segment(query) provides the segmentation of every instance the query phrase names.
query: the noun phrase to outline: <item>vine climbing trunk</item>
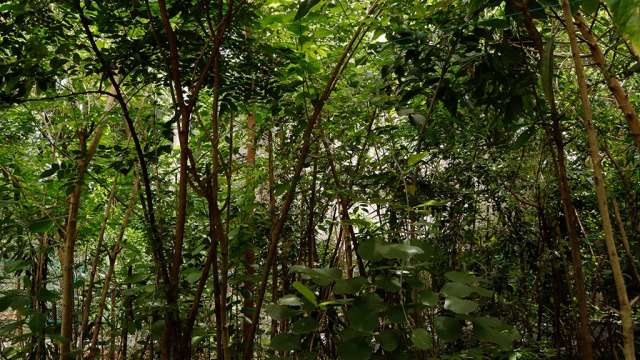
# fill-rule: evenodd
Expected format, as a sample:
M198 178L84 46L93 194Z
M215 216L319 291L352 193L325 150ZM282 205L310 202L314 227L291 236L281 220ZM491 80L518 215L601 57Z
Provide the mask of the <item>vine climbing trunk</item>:
M614 240L613 229L610 217L598 142L598 136L592 120L593 115L589 98L584 67L577 42L577 38L570 7L569 0L562 0L563 15L567 32L569 37L572 55L575 65L575 70L578 80L579 91L582 107L582 119L584 124L592 166L598 206L601 216L602 225L609 259L616 288L620 309L620 315L622 322L624 347L623 352L626 360L635 359L632 313L620 264Z

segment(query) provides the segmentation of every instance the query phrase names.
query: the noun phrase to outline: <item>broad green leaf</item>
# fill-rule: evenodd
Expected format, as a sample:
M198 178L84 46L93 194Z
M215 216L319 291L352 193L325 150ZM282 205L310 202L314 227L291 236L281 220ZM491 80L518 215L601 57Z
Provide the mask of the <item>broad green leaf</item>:
M426 157L428 156L429 152L425 152L427 151L416 154L414 154L408 157L407 161L407 165L410 167L414 166L416 164L421 161Z
M154 321L151 325L151 332L155 339L156 338L160 338L165 328L165 320L160 320Z
M300 336L293 334L276 334L271 340L270 347L275 350L280 351L289 351L298 349L300 345Z
M420 328L413 330L411 334L411 340L413 344L417 349L424 350L430 349L432 346L432 338L426 329Z
M138 283L142 282L147 279L148 275L149 274L143 273L136 273L129 276L125 279L126 284L127 283Z
M306 286L300 282L296 281L292 285L301 295L315 306L317 306L317 298L314 292L311 290Z
M186 281L192 284L196 282L201 278L202 274L202 270L194 269L193 268L185 270L184 274L185 278Z
M376 336L376 339L380 344L385 352L392 352L397 349L399 343L398 338L394 331L390 330L384 330L380 334Z
M473 284L477 279L474 275L462 272L454 271L449 272L445 273L445 277L449 280L455 282L457 282L469 285Z
M495 318L489 317L479 317L472 320L474 327L474 335L480 340L494 343L505 349L510 349L514 341L516 341L520 336L518 332L512 327Z
M388 276L380 276L376 277L375 282L376 286L383 289L388 292L398 292L402 287L402 283L401 283L399 278L392 277Z
M438 316L435 321L436 325L436 331L439 338L446 342L456 340L461 337L462 333L462 329L463 323L460 319L448 316Z
M282 296L278 301L278 304L288 306L299 306L303 305L303 304L302 300L295 295L290 294Z
M458 314L462 314L466 315L476 311L480 308L477 303L473 301L458 298L453 296L448 296L445 300L444 308Z
M356 277L351 279L340 279L336 281L334 288L334 294L339 295L353 294L359 291L367 282L366 278L360 277Z
M441 293L448 297L454 297L465 298L472 294L474 290L470 287L462 283L456 282L449 282L445 284L441 290Z
M432 291L430 290L423 290L425 291L421 291L418 295L418 299L421 304L429 306L433 306L437 305L438 301L438 295Z
M294 18L294 20L298 20L307 15L310 10L315 6L320 3L321 0L301 0L298 9Z
M378 315L363 304L355 304L349 309L347 313L347 317L353 329L359 332L366 333L371 333L379 324L378 319Z
M607 4L611 10L613 16L613 20L619 32L629 40L637 55L640 51L640 3L636 0L607 0Z
M368 339L366 338L356 338L344 342L338 346L338 355L341 360L366 360L370 358L372 354Z
M47 218L42 218L37 220L33 221L29 224L29 228L31 232L38 233L45 233L53 229L54 225L55 225L53 221L51 219Z
M299 311L293 309L289 306L276 304L270 304L265 307L265 311L267 315L268 315L273 319L282 321L283 320L287 320L299 313Z
M546 99L549 105L551 105L555 101L553 85L554 69L554 57L555 41L555 37L553 34L550 39L546 43L544 47L544 56L541 63L541 78L543 91Z
M423 253L423 250L419 247L406 244L393 244L381 246L379 250L383 257L389 259L393 259L406 260L413 256L418 255Z
M594 13L597 9L599 4L599 0L582 0L582 8L584 12L585 13L590 15Z
M318 329L318 321L311 317L306 317L301 319L300 319L295 322L291 325L291 332L295 334L304 334L312 332Z
M415 206L413 207L415 208L419 208L436 207L445 205L449 203L449 201L445 200L440 200L432 199Z

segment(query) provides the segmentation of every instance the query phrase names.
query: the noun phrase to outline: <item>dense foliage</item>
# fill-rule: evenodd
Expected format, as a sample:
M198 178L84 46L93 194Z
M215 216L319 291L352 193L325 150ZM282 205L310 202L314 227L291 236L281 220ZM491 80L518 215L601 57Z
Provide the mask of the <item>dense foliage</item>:
M635 0L202 0L180 1L10 0L0 3L0 358L5 359L449 359L634 358L640 351L639 271L640 239L640 120L640 4Z

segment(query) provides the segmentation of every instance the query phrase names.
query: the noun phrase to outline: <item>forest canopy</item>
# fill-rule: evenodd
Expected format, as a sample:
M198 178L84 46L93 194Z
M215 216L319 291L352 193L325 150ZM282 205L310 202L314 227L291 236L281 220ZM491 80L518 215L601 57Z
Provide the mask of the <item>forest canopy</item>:
M635 359L639 353L640 239L640 2L634 0L144 0L4 0L0 8L0 359L219 359Z

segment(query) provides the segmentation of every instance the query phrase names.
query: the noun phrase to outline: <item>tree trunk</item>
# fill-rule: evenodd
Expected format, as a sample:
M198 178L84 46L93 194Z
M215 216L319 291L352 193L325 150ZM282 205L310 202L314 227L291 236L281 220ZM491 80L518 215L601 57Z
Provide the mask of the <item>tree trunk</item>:
M599 46L596 38L589 27L588 28L580 12L576 11L573 15L579 30L591 50L593 60L599 68L606 82L620 109L624 115L627 121L630 133L638 150L640 150L640 123L634 107L630 102L628 97L617 77L609 72L604 55Z
M578 335L579 352L584 360L589 360L593 359L592 340L590 333L589 316L586 289L582 265L582 259L577 231L578 222L571 195L571 190L567 176L564 143L558 112L556 106L553 91L545 96L552 113L551 114L552 119L551 129L545 129L555 148L555 162L561 202L562 203L572 257L572 262L575 280L576 296L578 303L579 322ZM525 20L526 28L538 51L541 62L545 57L545 55L540 36L525 5L522 9ZM549 54L553 59L553 53ZM551 62L552 58L547 60Z
M248 243L244 252L243 259L245 270L245 276L243 280L243 311L244 319L242 325L242 338L245 343L252 335L252 325L250 321L252 311L255 306L253 297L254 289L254 285L252 279L255 273L255 256L251 243ZM256 151L255 146L255 126L256 124L255 113L249 112L247 115L247 153L246 162L248 170L250 174L254 171ZM251 184L253 181L253 176L251 175L248 178ZM251 212L250 216L253 216L253 208L249 210Z
M614 198L613 201L614 212L617 224L620 234L622 242L629 265L631 269L631 274L637 286L640 288L640 274L637 267L635 258L632 251L620 212L618 203Z
M592 111L589 99L584 67L578 47L575 29L568 0L562 0L563 15L569 38L577 76L582 107L583 119L594 176L595 187L608 254L620 307L620 315L622 322L624 346L624 354L626 359L635 359L632 313L614 240L613 230L608 209L607 198L601 162L597 133L592 121Z
M62 317L60 351L60 360L67 360L72 350L73 318L73 279L75 244L77 237L77 225L81 194L84 183L84 177L88 166L95 153L103 132L102 126L96 129L92 143L88 149L86 147L86 134L81 134L80 137L81 148L83 152L77 162L76 178L73 190L69 198L69 208L66 223L65 232L64 247L62 259ZM110 106L109 100L106 107Z
M89 348L89 353L86 359L93 359L97 354L97 345L101 328L104 310L112 276L115 269L115 265L117 257L121 250L121 244L123 237L136 204L139 186L137 178L134 183L127 208L124 215L114 244L109 254L109 267L103 283L100 300L98 306L97 314L95 318L91 342Z
M114 179L112 188L109 194L100 229L96 246L96 251L92 260L91 269L87 287L85 289L85 295L82 310L83 312L80 326L78 344L78 349L84 349L84 335L88 322L89 313L93 297L93 293L96 274L102 257L102 248L104 240L104 236L114 201L117 187L117 178ZM75 358L81 358L82 352L80 350Z

